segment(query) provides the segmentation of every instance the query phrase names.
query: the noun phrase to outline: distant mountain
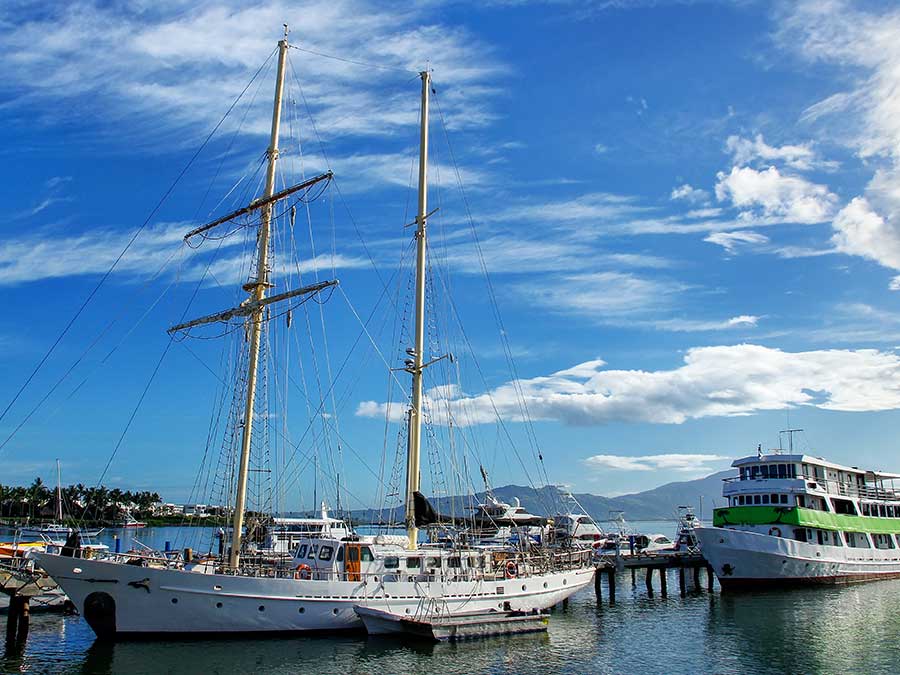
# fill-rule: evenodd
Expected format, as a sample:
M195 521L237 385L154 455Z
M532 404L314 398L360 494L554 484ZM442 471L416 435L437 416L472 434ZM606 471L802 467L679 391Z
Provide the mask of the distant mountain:
M715 473L696 480L671 482L647 491L613 497L607 497L585 493L576 493L575 497L587 513L599 521L608 520L611 511L624 511L627 520L668 520L674 518L678 505L692 506L697 514L709 519L713 507L725 505L722 496L722 480L737 473L732 469ZM556 486L547 486L536 489L528 486L507 485L493 489L495 496L502 501L510 503L517 498L526 510L537 515L551 516L564 502L563 494ZM448 514L452 512L451 501L456 502L457 516L461 504L472 504L472 498L432 498L432 503L439 512ZM355 511L352 516L355 522L372 522L378 520L379 510L371 509L364 511ZM403 522L403 509L398 507L393 514L393 522ZM483 500L484 494L480 493L475 496L475 502ZM390 518L389 513L384 511L385 518Z

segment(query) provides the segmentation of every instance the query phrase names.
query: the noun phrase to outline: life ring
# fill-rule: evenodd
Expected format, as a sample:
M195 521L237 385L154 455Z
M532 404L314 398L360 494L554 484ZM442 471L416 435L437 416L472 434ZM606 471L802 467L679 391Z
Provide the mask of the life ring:
M782 536L782 532L780 528L776 526L777 527L771 527L768 532L769 536L781 537Z
M518 566L514 560L508 560L505 566L505 574L507 578L514 578L518 576Z
M307 580L311 579L312 571L310 566L306 564L300 564L295 568L294 575L294 579L303 580Z

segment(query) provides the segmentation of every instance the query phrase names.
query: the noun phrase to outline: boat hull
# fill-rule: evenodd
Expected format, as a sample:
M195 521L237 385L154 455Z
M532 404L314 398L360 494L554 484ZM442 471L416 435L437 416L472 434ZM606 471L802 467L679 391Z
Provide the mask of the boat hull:
M47 554L35 554L36 562L57 581L98 636L105 639L202 634L273 633L362 629L363 625L354 608L358 606L371 607L402 615L413 615L428 598L440 598L450 614L498 610L529 611L547 609L592 583L593 567L573 569L524 578L472 581L405 582L401 581L335 581L250 577L196 573L180 570L137 566L99 560L68 558Z
M854 583L895 578L900 578L900 551L893 549L884 550L817 545L759 533L728 528L702 527L696 529L702 553L713 569L723 589L732 590Z

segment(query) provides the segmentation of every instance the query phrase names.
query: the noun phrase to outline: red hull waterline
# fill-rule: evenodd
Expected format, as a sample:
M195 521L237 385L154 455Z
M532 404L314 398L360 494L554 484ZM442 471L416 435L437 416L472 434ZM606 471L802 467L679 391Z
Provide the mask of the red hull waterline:
M838 585L876 581L900 578L900 571L895 572L873 573L811 577L781 578L735 578L718 576L718 580L723 590L728 591L738 591L776 589Z

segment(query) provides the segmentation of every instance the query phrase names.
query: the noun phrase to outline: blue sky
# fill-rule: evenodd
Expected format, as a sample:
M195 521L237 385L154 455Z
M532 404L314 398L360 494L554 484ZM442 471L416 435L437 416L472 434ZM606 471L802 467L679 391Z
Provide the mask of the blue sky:
M293 383L272 372L270 424L270 455L291 461L287 438L301 448L279 499L288 507L311 503L313 447L320 453L320 485L332 485L339 470L350 506L376 504L388 488L407 376L399 372L390 393L387 366L400 366L407 267L395 274L410 238L419 87L415 72L428 64L435 81L431 204L441 208L431 222L435 329L458 361L437 366L427 382L441 471L422 474L431 490L453 487L444 476L466 464L471 485L482 462L496 484L543 482L532 461L539 447L551 480L584 491L616 495L725 468L730 459L776 443L788 423L806 429L800 447L851 465L899 469L894 430L900 421L900 39L900 10L880 2L522 2L386 4L365 2L165 2L6 3L0 13L2 190L7 209L0 249L0 282L6 301L0 324L4 408L223 114L274 48L283 22L291 24L291 49L281 175L283 183L332 167L338 182L308 210L298 215L295 245L275 270L341 279L341 290L293 321ZM235 340L173 342L117 451L119 440L168 342L166 326L237 303L248 229L195 251L180 246L182 233L258 194L255 170L266 145L273 77L271 59L0 424L4 483L51 475L54 457L61 458L65 482L95 483L112 455L106 482L184 500L191 494L224 377ZM508 366L466 212L468 203L516 368ZM308 433L307 399L322 400L329 415ZM455 446L448 447L447 417L457 423ZM465 184L465 201L457 187L453 159ZM446 302L449 286L463 330Z

